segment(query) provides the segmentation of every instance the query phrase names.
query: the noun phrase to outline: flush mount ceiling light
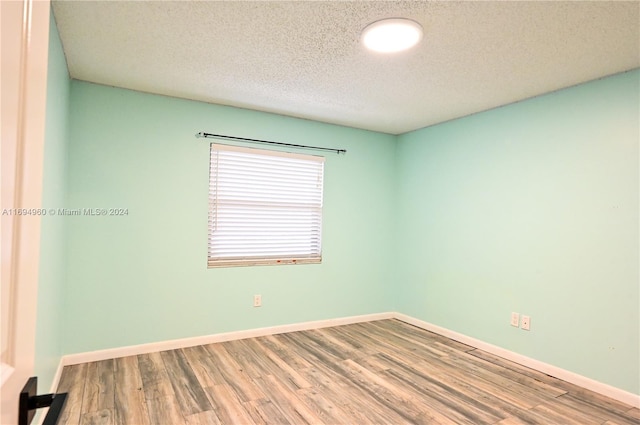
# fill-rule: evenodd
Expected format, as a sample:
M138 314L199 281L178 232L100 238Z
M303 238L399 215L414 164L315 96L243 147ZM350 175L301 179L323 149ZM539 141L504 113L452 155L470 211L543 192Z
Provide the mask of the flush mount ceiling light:
M390 53L406 50L414 46L422 39L423 33L422 27L416 22L408 19L400 18L392 18L374 22L368 25L362 32L361 38L365 46L369 49L377 52Z

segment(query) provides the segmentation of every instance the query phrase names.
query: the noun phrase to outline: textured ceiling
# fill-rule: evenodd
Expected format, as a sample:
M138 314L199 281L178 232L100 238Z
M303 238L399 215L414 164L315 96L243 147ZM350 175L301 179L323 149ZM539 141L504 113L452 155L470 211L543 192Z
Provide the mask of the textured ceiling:
M329 1L255 1L53 1L53 8L72 78L135 90L271 112L395 134L406 132L630 69L640 67L640 2L519 2ZM422 43L411 50L391 55L374 54L364 49L358 38L365 25L385 17L407 17L420 23L426 31Z

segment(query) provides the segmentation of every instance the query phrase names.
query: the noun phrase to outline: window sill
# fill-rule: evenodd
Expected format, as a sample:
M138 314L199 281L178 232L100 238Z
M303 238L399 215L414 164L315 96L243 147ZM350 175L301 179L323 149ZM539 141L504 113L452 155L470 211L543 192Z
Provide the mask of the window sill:
M247 266L283 265L313 264L320 264L323 258L319 257L320 258L303 258L277 259L256 259L250 260L246 259L230 260L208 260L208 268L232 267Z

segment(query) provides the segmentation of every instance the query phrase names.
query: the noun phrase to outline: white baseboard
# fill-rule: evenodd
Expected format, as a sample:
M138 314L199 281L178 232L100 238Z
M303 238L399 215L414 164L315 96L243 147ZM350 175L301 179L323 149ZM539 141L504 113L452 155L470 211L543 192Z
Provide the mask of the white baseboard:
M142 354L189 347L200 345L276 334L322 328L378 320L394 318L394 313L388 312L324 320L306 322L247 330L224 333L180 339L123 347L66 355L62 357L61 362L63 366Z
M62 373L63 369L65 365L63 361L64 357L64 355L60 360L59 364L53 378L50 389L50 393L55 393L59 383Z
M61 377L62 372L64 367L63 358L61 358L53 378L50 388L49 393L56 393L57 388ZM37 410L32 423L38 425L42 425L45 419L49 409L48 407L46 408L42 408Z
M284 325L172 340L68 355L62 357L52 385L52 393L57 387L63 366L128 356L214 343L276 334L299 331L394 318L474 347L503 358L590 390L635 407L640 407L640 396L558 367L528 357L485 342L412 317L404 314L393 312L372 314Z
M441 335L519 364L606 396L632 406L640 408L640 396L612 386L575 373L534 359L497 346L482 341L447 329L400 313L395 313L394 318L418 327Z

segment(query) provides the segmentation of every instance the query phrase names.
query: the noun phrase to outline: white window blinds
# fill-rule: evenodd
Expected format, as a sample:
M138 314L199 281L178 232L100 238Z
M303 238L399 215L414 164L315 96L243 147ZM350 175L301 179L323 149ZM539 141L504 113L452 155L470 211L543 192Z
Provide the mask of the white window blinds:
M210 157L208 267L266 264L319 263L321 259L321 247L324 157L277 152L215 144L211 144Z

